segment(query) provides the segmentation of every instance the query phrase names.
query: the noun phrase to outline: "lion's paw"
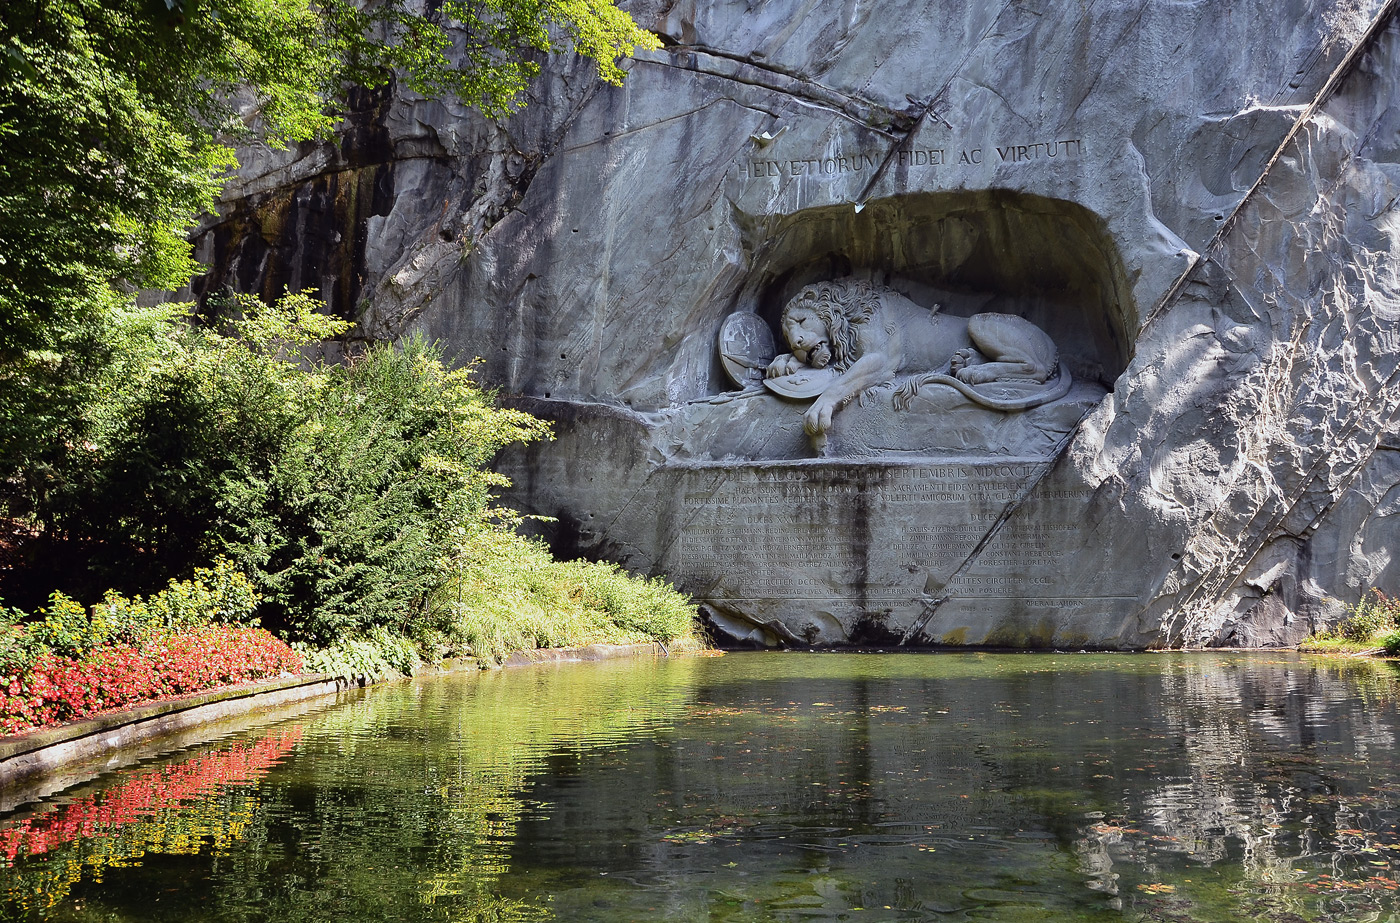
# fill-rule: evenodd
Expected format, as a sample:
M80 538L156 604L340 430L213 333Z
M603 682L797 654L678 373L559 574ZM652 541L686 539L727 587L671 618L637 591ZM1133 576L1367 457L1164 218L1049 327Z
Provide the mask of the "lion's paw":
M820 400L804 414L804 429L809 435L818 436L825 434L831 425L835 408L829 403Z
M951 357L949 366L952 373L961 377L960 372L969 366L975 363L979 355L977 349L970 347L965 347L956 351Z
M989 365L975 365L967 366L956 371L955 375L957 379L967 384L982 384L998 380L998 370L994 368Z
M777 357L770 363L765 372L765 378L782 377L793 374L803 368L803 363L791 354L784 354Z

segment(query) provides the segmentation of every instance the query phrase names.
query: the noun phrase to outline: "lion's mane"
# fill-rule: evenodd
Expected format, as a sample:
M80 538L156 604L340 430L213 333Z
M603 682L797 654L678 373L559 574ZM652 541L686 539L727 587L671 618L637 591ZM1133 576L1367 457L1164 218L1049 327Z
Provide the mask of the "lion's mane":
M827 327L833 357L831 367L842 373L857 359L857 327L873 318L880 307L880 293L868 282L856 280L819 281L805 287L784 306L782 319L784 323L791 312L801 309L809 310L818 316Z

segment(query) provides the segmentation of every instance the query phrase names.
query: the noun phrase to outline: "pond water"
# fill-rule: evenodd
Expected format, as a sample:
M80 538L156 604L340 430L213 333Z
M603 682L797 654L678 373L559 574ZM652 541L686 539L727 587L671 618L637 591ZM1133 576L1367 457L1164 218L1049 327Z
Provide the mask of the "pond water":
M432 678L373 689L352 703L150 761L0 818L0 918L97 921L853 921L1386 920L1400 918L1400 722L1395 707L1400 676L1390 664L1266 655L752 654L557 666Z

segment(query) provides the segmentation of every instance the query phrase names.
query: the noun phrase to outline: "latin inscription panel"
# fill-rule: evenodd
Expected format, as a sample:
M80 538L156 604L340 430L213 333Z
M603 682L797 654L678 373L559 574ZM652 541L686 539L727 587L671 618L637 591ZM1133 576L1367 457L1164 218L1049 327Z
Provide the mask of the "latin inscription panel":
M740 161L736 167L739 176L747 180L769 178L803 178L819 180L832 180L849 176L872 176L889 157L889 170L920 172L992 165L1017 165L1079 159L1085 155L1085 143L1082 138L1046 139L981 146L899 148L893 151L857 151L853 153L793 156L755 155Z
M806 613L818 642L827 643L874 619L887 636L919 627L935 641L954 632L965 616L999 611L1022 622L1095 606L1107 598L1100 592L1065 586L1061 576L1081 551L1083 516L1089 490L1054 483L1041 460L880 464L801 463L690 469L679 477L680 526L665 567L683 586L721 610L730 610L755 623L801 624ZM935 615L929 614L929 602L942 597Z

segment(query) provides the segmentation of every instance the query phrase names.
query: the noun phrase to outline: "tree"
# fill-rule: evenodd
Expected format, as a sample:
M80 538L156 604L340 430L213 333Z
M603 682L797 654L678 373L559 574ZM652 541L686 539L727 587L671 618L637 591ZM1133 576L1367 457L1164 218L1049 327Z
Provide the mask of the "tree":
M210 211L235 161L230 142L255 134L283 142L309 139L333 130L343 89L350 83L382 84L398 75L421 93L452 93L493 118L513 109L541 54L571 48L596 61L602 80L621 81L617 58L659 42L606 0L445 0L420 13L410 0L353 3L346 0L8 0L0 5L0 482L32 509L59 483L69 451L91 439L91 384L113 356L113 318L130 307L135 290L178 288L198 270L185 235L199 213ZM234 103L253 98L252 109Z
M127 341L96 384L104 398L91 410L92 441L73 449L74 469L45 499L43 535L33 542L26 584L11 599L30 608L56 587L78 598L95 599L107 589L145 593L224 554L237 562L262 593L265 623L294 637L328 645L338 634L401 623L420 610L442 577L442 565L464 531L494 519L489 490L504 481L486 468L501 446L546 436L548 426L522 412L494 406L493 394L476 386L470 369L447 369L437 348L413 337L396 347L379 343L339 365L307 360L306 348L351 326L318 311L323 305L303 293L263 306L252 296L237 296L221 310L238 318L218 330L163 322L179 305L131 312L120 329Z

